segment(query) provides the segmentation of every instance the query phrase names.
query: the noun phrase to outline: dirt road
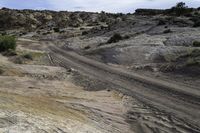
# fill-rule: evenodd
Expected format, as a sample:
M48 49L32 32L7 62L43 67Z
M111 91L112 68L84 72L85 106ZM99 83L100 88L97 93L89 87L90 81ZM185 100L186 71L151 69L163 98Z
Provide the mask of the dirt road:
M71 67L84 74L92 78L115 87L119 91L125 94L136 98L149 108L148 110L153 110L154 114L152 116L159 112L164 114L170 119L166 120L160 119L164 122L167 121L172 125L171 130L176 132L190 132L199 133L200 131L200 88L192 88L169 83L157 79L153 79L150 77L146 77L133 73L131 73L121 69L112 67L102 63L89 59L74 52L63 48L59 48L52 45L49 47L50 51L49 53L54 63L67 68ZM127 119L131 121L135 114L130 112ZM145 116L145 112L140 114ZM133 122L133 129L135 126ZM140 119L136 119L136 121Z

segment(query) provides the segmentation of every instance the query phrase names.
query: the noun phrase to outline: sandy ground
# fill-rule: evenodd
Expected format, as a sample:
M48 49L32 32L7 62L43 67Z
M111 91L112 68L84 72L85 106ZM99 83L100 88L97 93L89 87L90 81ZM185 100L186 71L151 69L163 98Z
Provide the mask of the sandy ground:
M53 81L44 80L42 81L26 77L15 77L5 76L0 78L0 86L1 90L0 95L1 106L0 104L1 112L1 118L0 131L5 132L50 132L62 130L64 132L106 132L110 130L113 132L122 132L122 128L126 132L130 132L128 125L123 117L123 115L126 111L123 106L124 100L120 94L116 92L99 91L97 92L88 92L76 86L69 82ZM105 128L100 128L102 126Z
M85 74L92 79L96 79L103 83L107 83L107 86L117 86L111 89L117 90L124 94L128 95L139 100L142 106L136 107L140 110L136 113L133 107L128 114L128 118L127 121L132 121L132 116L135 122L130 123L133 131L138 132L152 132L156 131L161 132L199 132L199 127L198 129L199 121L199 112L198 114L199 106L199 89L188 86L180 85L164 81L157 78L148 77L143 75L139 75L136 73L128 72L122 69L119 69L115 67L111 67L102 63L87 58L74 52L61 49L57 47L50 47L51 51L50 53L52 57L54 63L66 68L71 67ZM134 105L134 103L128 106Z
M95 133L116 132L132 132L129 124L126 120L126 113L128 109L125 105L131 98L123 95L116 91L109 91L105 90L99 91L87 91L71 82L71 74L65 69L61 67L40 65L18 64L14 64L6 57L0 55L0 65L3 71L0 77L0 132L7 133L5 132L14 133L27 133L60 132L83 133L89 133L97 132ZM17 50L23 50L22 46Z

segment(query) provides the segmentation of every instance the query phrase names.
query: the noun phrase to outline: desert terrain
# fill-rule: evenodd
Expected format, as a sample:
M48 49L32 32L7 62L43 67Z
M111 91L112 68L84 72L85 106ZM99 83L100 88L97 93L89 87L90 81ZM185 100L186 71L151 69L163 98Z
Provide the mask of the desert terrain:
M0 132L5 133L200 133L200 19L200 9L190 9L182 14L177 14L176 10L168 9L169 10L138 9L135 13L123 14L114 14L103 12L99 13L85 12L50 11L46 10L41 11L37 10L16 10L5 8L0 9L0 34L3 36L16 36L16 49L12 51L1 52L0 57Z

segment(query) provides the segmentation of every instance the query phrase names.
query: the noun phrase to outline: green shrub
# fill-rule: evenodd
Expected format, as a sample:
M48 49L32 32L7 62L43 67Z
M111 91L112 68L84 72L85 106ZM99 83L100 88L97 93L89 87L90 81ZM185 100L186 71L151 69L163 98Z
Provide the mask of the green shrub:
M160 9L136 9L135 14L138 15L159 15L164 13L164 10Z
M200 21L198 21L194 22L193 28L194 27L200 27Z
M92 48L89 46L87 46L83 48L86 50Z
M0 36L0 52L8 51L9 49L14 50L16 49L16 41L15 37L11 36Z
M200 16L198 15L195 15L189 19L194 22L193 28L194 27L200 27Z
M88 31L84 31L83 30L82 35L86 35L89 34Z
M166 34L168 33L170 33L173 32L169 29L166 30L162 32Z
M200 14L198 12L194 12L194 15L198 16Z
M200 62L198 60L192 59L191 58L187 60L185 65L189 67L190 66L200 66Z
M116 33L106 42L109 43L114 43L118 42L124 38L120 35L121 34Z
M160 26L161 25L165 25L167 23L163 20L159 20L157 25Z
M80 30L84 30L86 28L81 27Z
M33 60L33 58L31 54L24 54L23 57L30 60Z
M185 14L189 14L194 10L192 8L188 8L184 2L180 2L176 4L177 5L168 10L168 13L171 14L175 14L176 16L187 15Z
M1 35L4 36L8 34L6 32L2 32Z
M196 41L194 41L193 44L194 47L200 47L200 42Z
M131 37L129 35L125 35L123 38L124 39L129 39Z
M59 33L65 33L65 30L60 30Z
M47 35L52 33L49 31L42 33L42 35Z
M53 28L54 32L60 32L60 29L58 27L54 27L56 28Z

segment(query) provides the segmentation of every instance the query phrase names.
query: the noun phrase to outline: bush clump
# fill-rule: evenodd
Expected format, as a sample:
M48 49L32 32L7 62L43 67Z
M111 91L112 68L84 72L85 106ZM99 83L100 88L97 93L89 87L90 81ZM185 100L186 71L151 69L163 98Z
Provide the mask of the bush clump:
M107 42L108 44L112 43L116 43L120 41L121 40L129 39L131 37L128 35L123 36L118 33L115 33Z
M88 31L84 31L83 30L82 35L86 35L89 34Z
M33 60L33 56L32 55L27 53L28 54L24 54L23 56L24 58L29 60Z
M87 46L83 48L86 50L92 48L89 46Z
M200 47L200 42L196 41L193 42L193 47Z
M171 33L172 32L171 29L168 29L164 31L162 32L166 34L168 33Z
M188 8L188 6L185 6L187 5L183 2L180 2L176 4L177 5L168 10L168 13L171 14L175 14L177 16L185 15L189 14L194 10L192 8Z
M198 21L194 22L193 28L194 27L200 27L200 21Z
M54 27L56 28L53 28L54 32L60 32L60 29L58 27Z
M163 20L159 20L157 25L160 26L161 25L165 25L167 23Z
M116 33L106 42L109 43L114 43L118 42L124 38L120 35L121 34Z
M159 15L164 13L164 10L158 9L137 9L135 12L136 15Z
M15 37L11 36L6 36L8 35L4 36L0 36L0 52L2 52L7 51L11 49L11 50L15 50L16 48L16 41Z
M193 28L194 27L200 27L200 15L195 15L189 19L194 22Z

